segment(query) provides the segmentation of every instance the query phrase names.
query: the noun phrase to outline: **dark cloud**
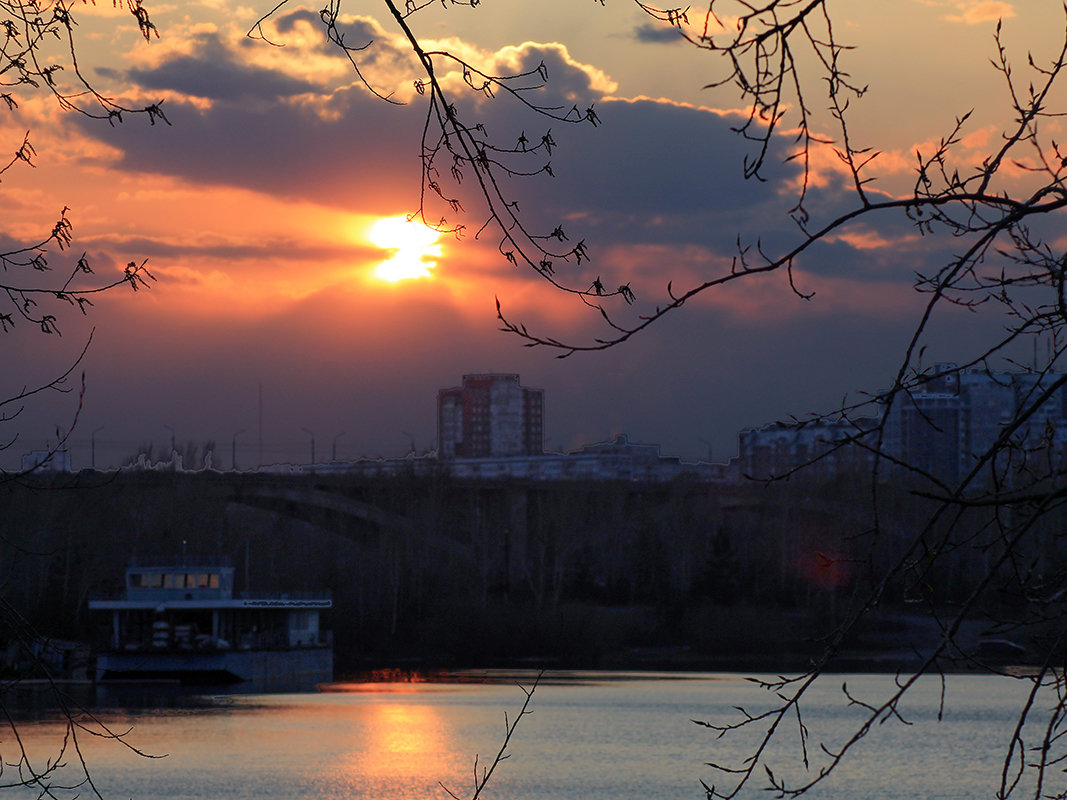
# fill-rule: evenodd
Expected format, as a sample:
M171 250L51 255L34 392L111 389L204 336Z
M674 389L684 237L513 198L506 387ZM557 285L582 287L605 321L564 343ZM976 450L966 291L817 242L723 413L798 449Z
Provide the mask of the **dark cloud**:
M794 246L802 237L789 212L798 198L781 186L799 181L801 166L785 160L796 146L791 137L774 136L765 158L764 181L744 178L744 164L760 146L736 132L744 116L657 100L607 100L595 104L602 125L574 125L546 119L512 103L505 92L495 100L461 103L460 112L469 125L481 121L499 146L510 147L523 135L533 145L548 133L556 143L549 158L555 178L544 173L503 183L508 198L519 202L530 229L548 231L563 222L572 240L585 239L593 251L630 245L701 248L718 269L728 268L739 246L774 254ZM318 104L278 100L287 79L275 72L238 64L215 39L204 38L195 54L160 66L155 84L189 87L207 79L213 70L235 70L232 77L221 80L216 102L208 110L177 102L170 111L173 127L151 132L87 127L86 131L120 147L126 169L175 175L194 182L229 185L346 208L369 209L387 193L413 204L418 198L420 137L425 111L420 98L404 108L384 103L357 85L319 96ZM911 280L912 269L904 270L884 251L864 250L840 240L818 246L798 260L798 267L817 276L870 280ZM592 75L568 62L560 46L523 46L518 70L535 72L543 62L550 77L547 91L523 95L535 102L565 110L575 104L582 112L596 97ZM832 179L809 189L807 205L815 220L830 220L853 206L848 186ZM469 214L459 221L449 208L428 208L431 220L442 214L473 229L482 224L481 199L472 193L476 184L468 173L463 184L444 189L457 192ZM901 237L901 219L885 218L867 224L872 237ZM538 172L545 159L538 155L506 162L518 172ZM662 265L649 265L658 283L662 283ZM295 81L290 90L311 88Z
M752 147L733 131L739 120L701 109L650 100L615 101L602 104L599 110L603 126L564 139L557 160L564 175L573 175L569 189L577 189L580 194L564 193L571 204L596 200L596 208L667 214L746 208L765 204L776 196L773 186L743 177L743 162ZM781 165L781 147L776 145L768 158L769 177L776 182L799 174L797 167Z
M567 51L559 44L540 45L527 43L518 48L519 57L517 66L508 65L507 70L515 78L503 80L506 86L521 93L525 103L548 109L557 114L566 114L577 105L579 112L583 112L590 102L595 101L603 91L598 85L604 79L600 75L578 68L568 60ZM506 91L499 91L493 104L485 104L482 109L493 109L488 113L495 115L503 108L509 115L521 110L522 105L508 102L510 98ZM501 68L493 68L498 74Z
M214 37L201 37L197 43L195 56L179 56L151 69L132 69L127 74L128 79L149 90L170 91L193 96L230 102L245 102L253 100L273 100L305 93L317 88L308 81L244 64L235 60L231 51Z
M236 186L269 194L298 198L340 207L357 207L368 195L380 192L380 187L397 185L398 164L412 163L411 191L418 188L418 114L368 98L359 88L341 89L331 97L331 110L338 118L324 119L312 106L304 104L219 104L206 111L182 102L169 103L168 114L172 127L158 127L148 134L127 125L108 129L84 124L84 131L122 150L119 169L176 176L195 183Z
M424 113L420 99L402 109L382 102L357 87L320 95L321 104L274 101L314 91L310 83L240 62L216 39L203 36L194 55L178 57L154 69L130 73L142 86L208 97L217 101L208 110L169 100L174 131L145 136L142 130L84 125L84 131L122 149L128 168L181 176L196 181L224 183L327 202L338 200L336 173L344 168L381 174L383 162L391 171L407 162L417 164L417 144ZM523 94L524 99L565 113L574 104L582 112L593 103L605 125L576 127L539 116L510 102L505 92L495 101L461 108L467 122L481 121L509 147L524 133L534 144L549 130L560 146L551 158L568 185L563 190L568 203L665 212L746 206L771 194L769 189L741 179L741 161L751 148L729 129L739 122L704 110L652 101L598 103L592 76L568 63L559 46L527 47L522 52L519 70L535 72L543 62L550 78L545 91ZM796 171L772 166L770 178ZM774 165L782 148L775 147L767 162Z
M308 23L313 30L322 30L323 19L320 13L307 8L299 8L270 16L265 22L265 27L272 27L281 36L295 31L299 23ZM344 22L339 20L338 26L346 44L352 48L361 50L382 36L382 29L365 16ZM262 43L253 36L242 41L241 47L259 47ZM322 40L324 47L333 48L323 35Z
M372 260L381 256L382 250L372 246L346 242L344 245L334 246L325 245L311 246L305 241L298 242L274 239L265 240L252 244L224 244L214 243L207 245L138 236L109 236L83 237L79 242L90 250L105 253L123 252L136 253L141 257L164 258L176 261L207 258L222 259L231 262L246 262L261 263L267 260L276 259L289 252L299 252L301 259L314 262L342 259L349 260Z
M678 41L680 37L679 31L673 27L661 24L655 24L648 22L636 27L633 32L633 36L637 41L645 43L674 43Z
M755 147L732 130L743 120L702 109L649 100L596 103L602 126L571 125L541 117L509 101L505 92L495 101L460 107L467 123L482 122L500 146L512 147L523 134L534 145L547 133L557 142L550 158L555 179L544 174L509 182L504 188L532 214L586 216L597 235L652 243L733 242L738 232L773 219L790 228L787 211L794 199L776 194L777 181L798 175L798 166L781 164L791 143L772 142L765 171L770 183L744 179L742 164ZM169 112L173 127L149 134L123 126L113 129L85 125L85 131L121 149L125 169L175 175L194 182L224 184L349 208L407 177L407 194L415 198L419 181L418 151L424 112L421 99L401 108L381 102L357 86L338 90L320 103L263 102L311 88L273 72L235 63L219 42L205 39L196 54L171 61L139 79L159 88L170 86L189 92L217 75L216 102L208 110L174 101ZM596 98L590 74L567 63L559 46L524 47L520 70L535 71L543 61L549 73L548 93L524 94L532 102L584 111ZM542 164L540 156L509 162L519 171L537 172ZM468 198L467 208L477 209L477 198Z
M272 24L278 32L283 34L292 32L298 23L303 22L311 23L314 26L318 26L322 23L320 15L307 8L298 8L279 15L273 15L265 20L265 23Z
M458 109L467 124L481 123L499 146L512 147L522 135L533 145L548 133L556 143L549 159L554 177L543 173L503 182L508 199L518 201L529 230L549 232L562 223L571 241L586 240L598 271L610 268L596 260L603 252L630 247L663 248L661 256L690 247L689 255L630 267L649 277L641 296L659 296L667 280L703 279L728 269L741 248L758 264L760 251L775 256L795 246L804 237L789 213L798 197L782 186L799 184L801 164L785 161L797 145L791 136L775 135L765 156L764 181L744 178L744 165L760 147L737 132L744 116L658 100L602 100L594 104L602 125L570 124L539 117L501 92L494 101L468 96ZM292 92L311 92L310 86L270 70L248 66L211 36L204 36L193 54L164 64L151 75L152 86L195 87L219 73L213 106L206 109L175 101L169 113L175 126L146 133L130 128L85 127L121 150L125 169L175 175L192 182L231 186L356 210L383 210L384 203L413 206L419 198L419 139L426 113L422 97L402 108L382 102L357 85L310 96L313 102L287 101ZM907 219L900 214L871 219L855 230L870 240L836 238L811 248L795 265L813 279L908 283L928 259L946 256L951 243L931 238L912 244ZM530 101L565 111L575 105L581 112L596 100L597 76L571 63L560 45L525 45L518 50L519 70L535 73L526 83L536 85L542 63L550 76L546 90L522 94ZM854 207L850 186L830 175L810 187L806 203L814 228ZM468 213L460 218L444 205L427 207L430 220L443 216L476 231L485 220L469 169L461 186L448 186L448 163L440 167L446 193L456 192ZM521 159L500 155L517 172L538 172L545 160L540 154ZM381 39L371 49L385 60L400 56ZM301 11L278 20L282 29L315 15ZM377 32L366 22L359 31L368 40ZM480 240L491 246L497 235L490 230ZM627 272L617 282L641 278ZM891 247L870 245L879 242L899 242Z

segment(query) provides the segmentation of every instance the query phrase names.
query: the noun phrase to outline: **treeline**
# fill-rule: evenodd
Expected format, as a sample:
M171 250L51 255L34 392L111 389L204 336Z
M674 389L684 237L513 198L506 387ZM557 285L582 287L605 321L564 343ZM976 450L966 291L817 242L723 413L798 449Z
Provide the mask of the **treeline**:
M770 667L810 657L839 620L899 560L925 511L922 502L902 489L884 486L876 536L865 480L793 481L765 486L715 487L683 481L644 487L621 482L537 484L459 482L443 476L405 476L360 481L341 478L253 477L205 472L61 476L39 483L13 482L0 486L0 577L4 600L43 633L65 639L92 640L98 623L86 613L92 593L118 591L130 556L171 557L185 555L228 558L237 569L238 588L289 591L329 589L335 601L323 624L334 632L339 672L377 666L479 666L521 662L573 666L726 666L746 661ZM989 549L962 546L952 558L939 557L924 569L921 547L883 590L882 608L895 612L952 605L982 575ZM285 500L265 509L247 504L245 483L255 483L259 496L275 491ZM1063 554L1041 552L1028 568L1061 569ZM995 614L1010 614L1012 599L1006 591Z

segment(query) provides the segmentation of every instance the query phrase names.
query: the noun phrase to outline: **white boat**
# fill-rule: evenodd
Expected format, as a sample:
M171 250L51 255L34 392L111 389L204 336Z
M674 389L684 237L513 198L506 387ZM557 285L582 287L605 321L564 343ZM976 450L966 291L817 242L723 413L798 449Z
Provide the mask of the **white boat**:
M234 567L205 560L160 564L132 563L125 571L125 588L120 597L91 599L89 610L111 615L106 641L97 651L96 676L98 681L147 680L177 680L188 683L219 683L243 681L292 685L322 682L332 680L332 638L318 626L320 611L333 606L329 594L234 593Z

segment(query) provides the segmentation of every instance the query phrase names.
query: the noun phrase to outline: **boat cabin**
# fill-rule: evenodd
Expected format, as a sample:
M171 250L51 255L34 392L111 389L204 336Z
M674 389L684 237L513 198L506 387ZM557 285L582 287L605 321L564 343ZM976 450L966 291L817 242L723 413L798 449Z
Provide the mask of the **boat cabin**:
M330 636L320 629L320 611L333 605L327 593L268 593L234 592L234 567L205 561L186 561L179 564L132 564L126 569L124 590L119 597L90 600L90 611L109 613L106 640L98 657L98 671L118 673L144 672L161 673L194 671L214 661L193 655L331 648Z

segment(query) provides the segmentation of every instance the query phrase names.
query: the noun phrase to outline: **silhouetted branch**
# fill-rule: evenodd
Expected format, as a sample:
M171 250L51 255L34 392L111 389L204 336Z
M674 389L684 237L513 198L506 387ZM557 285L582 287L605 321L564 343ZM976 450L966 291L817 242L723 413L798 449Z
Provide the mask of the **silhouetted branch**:
M563 268L589 260L587 240L561 223L534 230L520 211L513 186L524 178L553 175L554 126L601 123L595 108L553 104L540 100L550 78L546 66L502 76L449 50L424 48L413 22L430 3L383 0L384 8L419 65L414 90L425 105L420 152L422 184L417 218L442 232L463 233L462 182L475 184L476 237L493 236L504 262L532 270L548 284L592 309L602 329L583 340L533 330L496 307L500 327L530 347L548 347L560 358L618 347L699 296L778 274L796 297L810 301L816 294L801 278L815 247L882 219L908 223L920 236L951 236L955 253L913 279L924 305L885 389L798 424L797 429L833 418L845 433L772 478L790 480L811 466L858 451L870 466L870 522L854 535L871 544L860 560L870 572L839 625L825 637L823 654L804 675L762 682L776 699L772 708L729 723L701 723L721 736L759 727L758 744L736 763L711 765L729 779L727 788L704 785L709 797L733 798L757 779L779 796L797 797L824 781L877 724L907 724L900 703L922 675L939 675L961 664L997 671L996 664L967 649L959 634L964 621L978 619L1026 638L1044 662L1005 753L1000 796L1018 792L1024 772L1035 778L1034 799L1048 793L1049 770L1067 755L1060 732L1064 721L1063 623L1067 616L1067 570L1061 558L1067 510L1067 378L1054 368L1067 347L1067 254L1058 223L1067 204L1067 153L1042 126L1063 113L1052 108L1067 59L1067 8L1062 42L1047 64L1029 56L1025 78L1016 75L997 25L993 68L1007 89L1012 121L982 156L963 160L960 149L972 117L964 108L939 141L915 155L915 183L898 193L872 191L879 151L856 138L849 122L868 88L847 69L850 47L839 39L828 0L711 0L700 10L636 4L649 17L676 30L681 40L709 55L714 73L705 88L733 86L747 109L735 132L751 146L741 168L748 179L766 180L780 141L793 140L783 159L800 169L791 216L793 236L783 245L739 238L731 262L684 285L668 279L662 299L642 305L628 282L613 281L606 267L590 280ZM941 634L937 643L879 699L861 698L842 686L843 703L864 715L843 745L816 744L806 726L802 703L839 654L848 633L891 595L922 606ZM931 398L940 381L999 380L990 363L1003 361L1011 346L1040 335L1050 342L1046 364L1022 370L1009 388L1014 394L1011 416L983 441L970 443L948 474L901 451L891 426L903 418L932 438L948 433ZM1007 321L1003 335L961 364L929 368L923 360L933 321L945 308L994 314ZM816 154L830 153L849 200L844 210L822 211L810 200ZM340 26L339 2L322 12L328 39L341 48L368 90L393 103L392 93L373 88L364 75L370 43L347 44ZM478 117L479 103L510 103L522 117L519 137L495 138ZM798 739L805 776L793 782L773 770L767 758L773 741L790 734ZM1036 749L1024 744L1038 689L1047 684L1057 693ZM904 491L923 513L903 520L886 500ZM938 578L960 562L967 564L945 604Z
M538 673L529 687L517 684L525 696L524 701L518 713L510 719L505 712L505 728L500 747L488 767L479 767L477 755L473 766L474 772L474 787L469 800L478 800L498 766L510 756L508 748L519 724L526 715L533 713L530 707L534 694L544 673L542 669ZM461 797L442 783L441 787L454 800L461 800Z

